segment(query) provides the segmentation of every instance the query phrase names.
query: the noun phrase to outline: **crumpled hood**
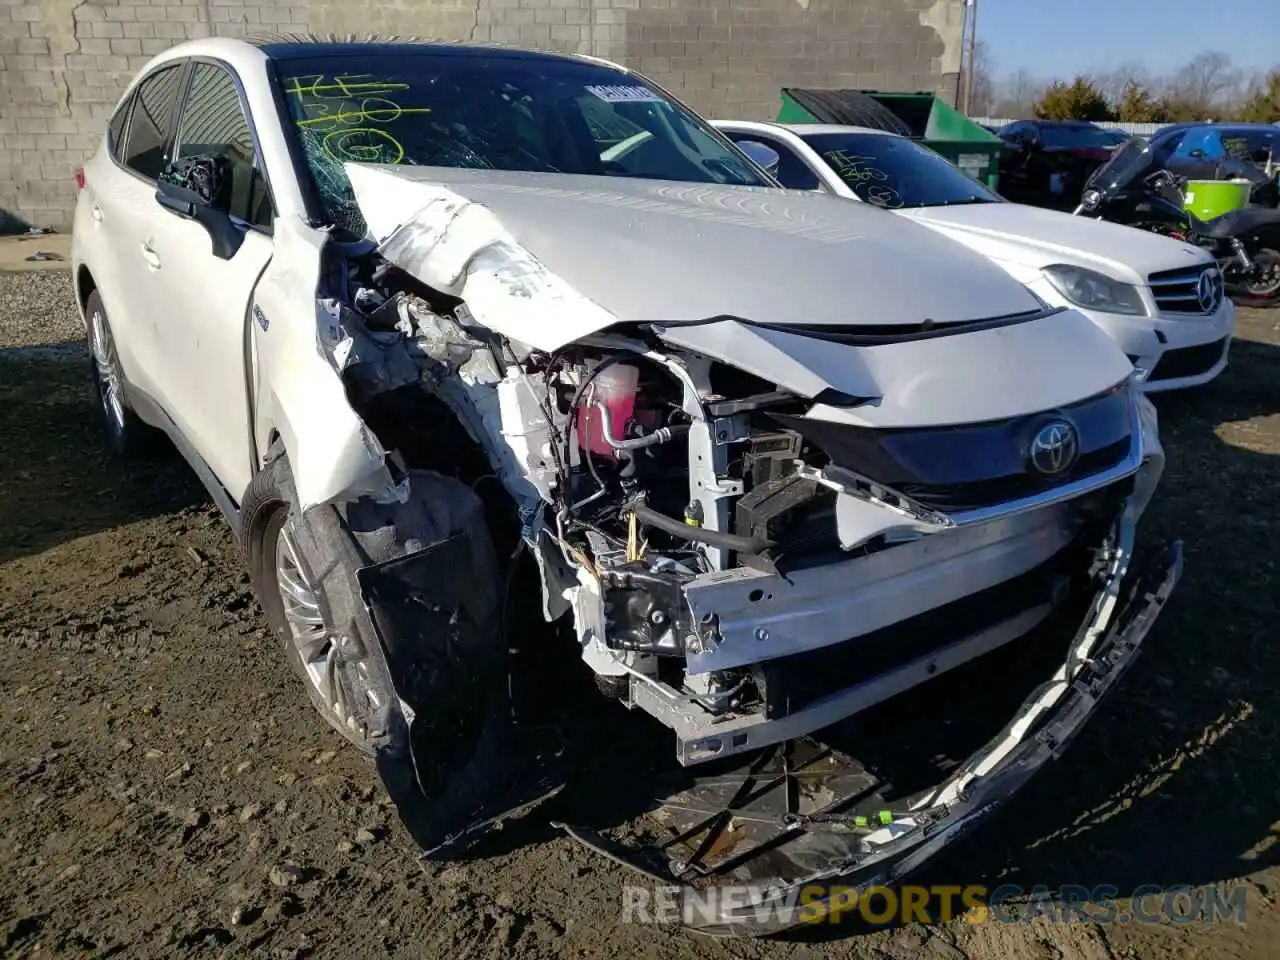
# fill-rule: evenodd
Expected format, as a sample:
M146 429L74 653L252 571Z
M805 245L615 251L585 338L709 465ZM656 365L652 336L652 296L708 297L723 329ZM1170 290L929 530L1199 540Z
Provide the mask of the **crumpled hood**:
M680 323L730 315L768 324L845 325L964 321L1028 313L1042 307L1023 286L982 256L913 223L833 197L768 188L735 187L590 176L351 164L346 168L369 231L389 260L441 290L463 298L481 324L544 351L554 349L618 322Z
M1148 273L1212 262L1207 252L1187 243L1110 222L1014 203L988 203L956 206L905 209L898 212L900 218L914 220L970 247L977 253L1037 269L1059 262L1098 270L1114 279L1130 283L1145 283Z
M859 346L728 320L679 327L656 327L665 343L732 364L806 398L819 398L828 390L868 401L849 407L814 406L807 415L814 418L880 428L896 428L988 422L1062 407L1110 389L1131 376L1133 366L1105 332L1076 310L1066 310L1031 321L962 332L951 335Z

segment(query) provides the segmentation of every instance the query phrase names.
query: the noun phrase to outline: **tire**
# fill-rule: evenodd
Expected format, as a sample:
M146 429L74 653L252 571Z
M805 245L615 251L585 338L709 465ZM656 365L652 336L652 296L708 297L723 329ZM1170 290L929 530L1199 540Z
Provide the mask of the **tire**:
M1253 258L1256 270L1267 271L1267 281L1256 284L1244 284L1234 285L1233 296L1237 303L1244 306L1267 307L1280 306L1280 250L1265 248L1258 251Z
M85 308L86 336L90 359L90 366L95 392L102 415L107 443L112 452L124 459L138 459L156 453L161 445L162 433L142 421L128 405L126 384L121 368L113 334L99 293L95 290L88 297Z
M313 705L323 719L361 751L371 755L391 740L394 692L378 645L353 617L343 617L339 611L352 609L360 560L353 549L320 548L308 525L294 516L292 476L287 458L278 446L268 455L268 464L253 477L241 504L241 538L251 582L272 632L282 646L291 668L302 682ZM333 507L316 508L337 523Z

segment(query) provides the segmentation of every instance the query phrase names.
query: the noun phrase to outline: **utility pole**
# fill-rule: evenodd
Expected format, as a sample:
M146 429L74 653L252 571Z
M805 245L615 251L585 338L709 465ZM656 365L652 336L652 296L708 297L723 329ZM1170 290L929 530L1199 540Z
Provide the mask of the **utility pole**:
M977 0L965 0L966 13L965 20L968 34L966 60L967 66L964 72L965 85L964 102L964 112L967 117L972 113L972 103L975 67L976 30L977 24Z

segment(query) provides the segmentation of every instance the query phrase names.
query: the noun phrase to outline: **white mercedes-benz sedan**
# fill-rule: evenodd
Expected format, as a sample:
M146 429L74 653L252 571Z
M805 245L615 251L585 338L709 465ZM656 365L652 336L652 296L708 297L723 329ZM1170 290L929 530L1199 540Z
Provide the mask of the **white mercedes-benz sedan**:
M1225 295L1222 273L1210 253L1188 243L1104 221L1006 201L922 144L882 130L831 124L797 124L726 120L713 123L735 142L762 142L780 156L774 176L788 188L817 190L887 209L955 239L999 264L1048 302L1080 310L1111 336L1129 358L1146 393L1203 385L1225 370L1235 323L1235 305Z

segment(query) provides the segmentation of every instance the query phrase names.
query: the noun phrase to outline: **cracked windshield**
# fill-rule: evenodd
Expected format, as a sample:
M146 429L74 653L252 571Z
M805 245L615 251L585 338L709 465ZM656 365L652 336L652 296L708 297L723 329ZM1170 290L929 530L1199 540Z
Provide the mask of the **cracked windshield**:
M913 141L877 134L830 133L804 135L804 139L823 159L861 200L890 209L998 202L1001 198L962 172L935 152Z
M468 57L381 56L368 61L350 57L288 61L280 81L288 115L308 171L327 214L335 226L359 234L364 230L343 166L346 161L628 177L720 184L766 185L753 170L702 123L640 80L589 64Z

